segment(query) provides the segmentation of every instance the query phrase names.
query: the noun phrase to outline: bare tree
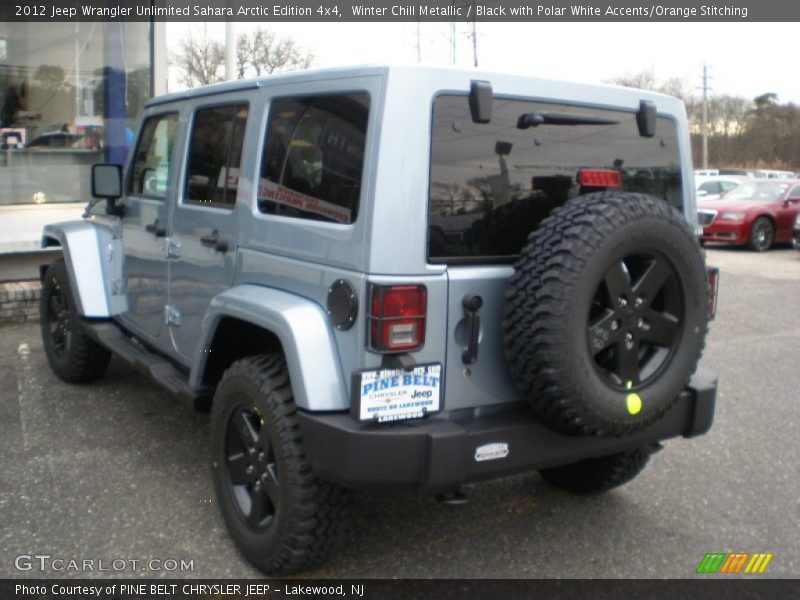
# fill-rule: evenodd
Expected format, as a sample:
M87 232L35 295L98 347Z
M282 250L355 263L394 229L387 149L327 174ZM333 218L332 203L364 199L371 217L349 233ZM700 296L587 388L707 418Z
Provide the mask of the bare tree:
M633 73L627 73L621 76L610 79L608 82L618 85L629 87L654 91L678 97L684 100L692 96L691 92L687 88L686 84L682 79L674 77L661 81L657 80L652 70L643 70Z
M178 45L178 49L171 57L171 61L181 70L181 79L187 86L192 87L211 84L224 80L224 70L225 54L223 44L217 40L209 39L207 29L204 25L202 35L197 35L189 30Z
M709 153L715 166L794 169L800 168L800 108L790 103L783 104L775 93L765 93L753 98L717 94L708 96L708 137ZM702 99L683 81L678 79L658 81L650 70L646 70L636 73L628 73L609 81L616 84L662 92L681 98L685 102L695 159L700 156Z
M268 30L259 28L253 31L239 35L237 39L236 57L238 77L269 75L273 73L306 69L313 65L315 59L312 51L296 43L293 39L286 37L280 37Z

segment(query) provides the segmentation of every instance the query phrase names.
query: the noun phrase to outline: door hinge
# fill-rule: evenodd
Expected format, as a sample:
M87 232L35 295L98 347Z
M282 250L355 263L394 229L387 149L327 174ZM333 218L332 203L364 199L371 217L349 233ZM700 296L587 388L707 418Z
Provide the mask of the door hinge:
M180 240L172 237L167 239L166 250L166 258L176 258L180 257L181 245Z
M173 305L165 305L165 324L168 326L180 326L181 320L181 315L179 310Z

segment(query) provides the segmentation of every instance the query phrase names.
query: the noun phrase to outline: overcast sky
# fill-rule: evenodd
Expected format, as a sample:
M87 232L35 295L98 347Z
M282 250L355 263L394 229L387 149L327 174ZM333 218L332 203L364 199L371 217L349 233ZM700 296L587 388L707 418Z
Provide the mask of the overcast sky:
M800 80L797 76L797 25L793 23L649 23L478 23L478 55L480 68L551 78L596 82L644 69L652 70L659 81L677 76L700 90L703 61L709 65L712 92L754 97L767 92L777 93L781 101L800 103ZM264 23L260 26L291 37L314 50L319 66L394 62L409 63L417 61L417 23ZM422 64L449 65L449 23L421 23ZM470 24L459 23L457 37L457 66L472 66ZM189 27L197 29L203 25L169 23L167 43L175 44ZM209 36L224 40L224 23L208 23ZM259 24L236 24L237 32L255 28ZM171 75L170 90L179 88L175 73Z

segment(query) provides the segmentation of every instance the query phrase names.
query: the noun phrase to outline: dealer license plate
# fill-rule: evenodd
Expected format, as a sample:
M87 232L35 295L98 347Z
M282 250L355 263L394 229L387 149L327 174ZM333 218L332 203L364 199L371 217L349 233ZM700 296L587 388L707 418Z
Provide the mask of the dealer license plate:
M353 414L359 421L372 421L385 422L421 418L428 414L441 410L441 384L442 364L417 365L409 369L382 369L355 372L353 378Z

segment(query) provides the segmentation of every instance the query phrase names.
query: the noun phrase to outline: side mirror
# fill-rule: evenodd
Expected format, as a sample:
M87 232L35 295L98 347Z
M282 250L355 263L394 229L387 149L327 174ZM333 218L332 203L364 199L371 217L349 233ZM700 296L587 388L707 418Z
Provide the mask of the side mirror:
M800 204L800 197L790 197L786 199L785 204L786 205L796 204Z
M708 194L709 193L705 190L697 190L696 192L696 196L699 197L707 196Z
M116 164L104 163L106 164L96 164L92 166L91 189L92 196L97 199L116 200L122 196L122 170L120 166Z

